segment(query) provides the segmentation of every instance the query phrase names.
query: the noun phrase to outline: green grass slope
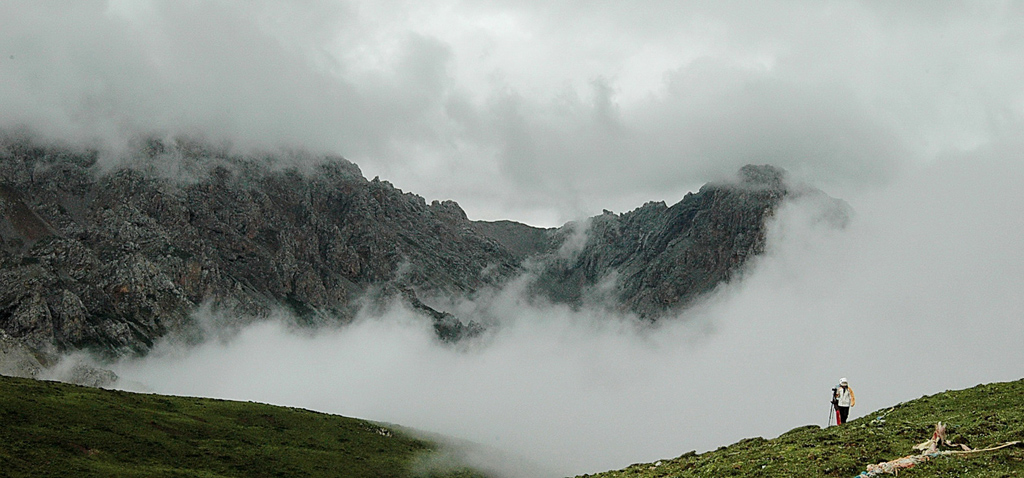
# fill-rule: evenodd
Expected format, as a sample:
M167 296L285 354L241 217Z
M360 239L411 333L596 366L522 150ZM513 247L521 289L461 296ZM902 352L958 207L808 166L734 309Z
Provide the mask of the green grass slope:
M391 428L361 420L263 404L130 393L0 376L0 477L94 476L143 477L402 477L421 476L461 478L483 476L463 468L436 469L440 446Z
M601 478L710 477L856 477L870 465L917 453L911 447L930 438L937 422L947 423L949 440L975 448L984 448L1006 442L1024 440L1024 380L1012 382L981 385L965 390L945 392L900 404L888 409L880 410L841 426L822 429L814 425L797 428L774 439L751 438L704 454L691 453L654 463L633 465L625 469L585 476ZM995 451L959 456L940 456L899 473L899 477L1024 477L1024 446L1018 445Z

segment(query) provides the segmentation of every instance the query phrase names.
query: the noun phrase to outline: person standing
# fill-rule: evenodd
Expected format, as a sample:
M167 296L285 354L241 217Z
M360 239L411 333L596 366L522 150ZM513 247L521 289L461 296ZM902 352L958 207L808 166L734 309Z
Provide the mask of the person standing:
M837 426L847 422L850 407L855 406L855 398L853 390L849 386L847 379L845 377L840 379L839 386L834 389L833 401L836 407L837 421Z

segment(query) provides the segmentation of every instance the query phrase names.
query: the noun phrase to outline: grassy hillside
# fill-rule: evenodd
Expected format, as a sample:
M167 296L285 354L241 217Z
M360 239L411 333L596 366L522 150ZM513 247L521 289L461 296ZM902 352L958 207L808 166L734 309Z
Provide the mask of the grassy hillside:
M250 403L129 393L0 376L0 476L204 477L396 477L423 476L462 478L483 476L464 469L437 470L437 445L371 422L289 408Z
M949 440L976 448L984 448L1004 442L1024 440L1024 380L983 385L966 390L952 391L924 397L872 413L842 426L823 429L813 425L797 428L774 439L750 438L717 450L701 454L692 453L654 463L634 465L622 470L584 476L604 478L707 477L743 476L748 477L855 477L870 464L892 460L915 453L912 447L929 439L938 420L948 424ZM1019 445L995 451L963 456L939 456L930 461L900 472L899 477L1024 477L1024 446Z
M130 393L0 376L0 476L274 477L279 476L412 477L479 478L484 475L464 468L439 468L441 452L438 445L379 424L304 410L251 403ZM950 440L978 448L1024 439L1024 380L986 385L924 397L869 414L840 427L802 426L771 440L752 438L704 454L689 453L679 457L589 476L602 478L709 477L736 476L765 477L855 477L870 464L914 454L913 446L929 438L937 421L948 423ZM1016 446L969 456L942 456L899 473L903 477L1024 477L1024 446Z

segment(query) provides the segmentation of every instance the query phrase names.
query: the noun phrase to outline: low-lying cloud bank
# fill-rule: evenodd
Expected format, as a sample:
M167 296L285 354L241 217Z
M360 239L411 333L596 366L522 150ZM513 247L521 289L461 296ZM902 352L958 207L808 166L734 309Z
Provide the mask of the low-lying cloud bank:
M649 328L603 312L532 305L511 288L474 306L501 321L488 336L456 347L439 344L426 320L399 308L379 317L362 317L348 326L312 332L289 327L287 319L266 321L187 350L166 344L146 358L117 364L121 387L158 392L262 401L390 422L464 438L527 458L556 476L598 471L720 446L748 436L771 436L808 423L826 424L830 389L842 375L848 377L859 398L854 416L928 393L1022 377L1024 322L1024 250L1020 246L1024 200L1021 166L1010 151L995 151L934 162L862 197L848 198L857 215L844 230L814 220L813 209L795 202L782 209L771 230L769 249L740 281L729 285L680 317Z

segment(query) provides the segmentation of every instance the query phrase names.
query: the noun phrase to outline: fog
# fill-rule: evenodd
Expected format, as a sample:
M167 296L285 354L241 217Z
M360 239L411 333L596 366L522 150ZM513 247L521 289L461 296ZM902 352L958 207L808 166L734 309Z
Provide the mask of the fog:
M596 309L573 311L563 307L531 305L514 286L472 305L501 320L486 337L456 346L438 343L427 320L399 307L380 317L363 317L350 325L313 334L292 328L280 317L186 351L167 344L145 359L120 363L116 368L124 387L155 392L263 401L407 425L491 446L543 467L552 477L599 471L723 446L748 436L773 436L805 424L828 424L830 390L841 376L848 377L858 399L853 418L925 394L1024 377L1024 297L1024 250L1020 247L1024 194L1019 187L1022 166L995 153L986 157L956 158L915 170L889 186L852 200L854 220L842 230L816 219L814 203L789 202L772 222L768 249L743 276L679 316L649 328Z

